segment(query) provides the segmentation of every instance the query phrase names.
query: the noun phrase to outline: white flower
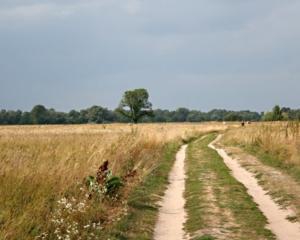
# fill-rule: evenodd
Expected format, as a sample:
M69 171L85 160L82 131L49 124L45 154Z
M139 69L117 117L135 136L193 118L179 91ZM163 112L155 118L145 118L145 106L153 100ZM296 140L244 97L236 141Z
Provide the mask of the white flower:
M72 208L72 204L71 203L67 203L66 206L67 210L68 209Z
M63 198L57 202L60 204L65 205L67 203L67 199L65 197Z
M81 202L77 205L78 211L82 211L80 212L84 211L85 205L85 203L84 202Z

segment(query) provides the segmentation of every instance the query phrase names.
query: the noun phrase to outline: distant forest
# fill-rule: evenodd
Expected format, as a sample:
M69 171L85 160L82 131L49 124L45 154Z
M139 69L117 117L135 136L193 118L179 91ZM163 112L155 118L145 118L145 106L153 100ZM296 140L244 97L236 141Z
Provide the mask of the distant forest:
M72 110L69 112L59 112L51 108L48 109L42 105L36 105L30 112L17 110L18 111L6 110L0 110L0 124L3 125L30 124L74 124L97 123L115 123L113 122L127 123L132 121L122 115L115 110L110 110L100 106L93 106L89 108L78 111ZM219 109L215 109L208 112L203 112L195 110L190 110L186 108L179 108L175 111L163 110L159 109L153 110L153 117L146 116L141 119L140 122L190 122L216 121L267 121L290 120L300 120L300 109L294 110L286 107L282 108L275 106L272 111L263 113L248 111L232 111Z

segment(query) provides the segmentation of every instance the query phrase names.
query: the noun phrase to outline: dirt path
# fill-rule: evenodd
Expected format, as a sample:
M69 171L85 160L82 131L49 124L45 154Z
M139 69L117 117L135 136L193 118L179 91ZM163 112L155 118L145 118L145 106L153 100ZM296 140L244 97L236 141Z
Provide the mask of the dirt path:
M259 209L261 210L268 220L269 224L268 226L271 230L277 237L280 240L300 240L300 226L299 222L293 223L285 219L289 216L293 214L289 210L281 209L279 205L275 203L272 199L262 187L258 184L257 180L254 175L241 166L238 162L234 160L229 156L227 154L224 149L215 148L214 144L221 138L220 134L219 137L211 143L209 145L210 148L215 149L218 153L223 159L228 168L232 170L232 175L248 189L248 193L258 205Z
M186 151L187 145L183 145L177 154L175 163L170 173L169 178L169 185L162 200L158 220L155 227L154 236L154 240L183 240L187 238L183 229L184 224L186 219L186 215L184 207L185 203L185 200L183 196L185 188L185 169L184 164L186 155Z
M195 240L197 239L240 240L274 240L275 236L267 227L267 220L247 192L246 188L232 176L231 172L226 165L223 160L216 151L207 146L217 137L217 133L210 133L204 138L191 142L187 150L186 167L186 189L185 191L187 218L185 225L185 229L191 238Z
M226 153L239 162L239 164L250 172L254 174L260 185L265 189L275 202L279 204L283 208L292 210L294 214L289 216L292 221L300 220L300 186L299 182L285 172L280 169L264 164L263 161L239 147L233 146L224 145L221 142L220 148L223 148L226 152Z

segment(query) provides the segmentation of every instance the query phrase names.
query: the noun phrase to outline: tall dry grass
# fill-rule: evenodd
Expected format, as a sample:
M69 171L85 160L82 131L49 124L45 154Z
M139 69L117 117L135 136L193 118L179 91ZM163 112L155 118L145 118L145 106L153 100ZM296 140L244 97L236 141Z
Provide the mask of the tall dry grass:
M300 166L300 125L299 121L292 121L290 122L257 123L255 124L245 126L247 127L233 129L229 131L224 135L223 139L224 143L238 145L242 145L249 148L255 148L277 159L283 163L281 164L296 166Z
M108 226L118 215L128 193L140 181L155 168L163 153L163 148L166 143L201 133L214 130L224 130L227 126L217 124L143 124L138 126L117 124L105 125L38 126L6 126L0 127L0 239L32 239L43 232L54 231L52 224L50 220L57 205L57 201L63 197L80 196L80 191L78 187L82 185L84 179L90 175L94 175L99 167L107 159L114 175L123 176L132 171L136 172L136 177L124 186L122 204L109 201L91 204L91 209L77 220L83 224L90 219L97 219ZM47 237L55 239L55 233Z

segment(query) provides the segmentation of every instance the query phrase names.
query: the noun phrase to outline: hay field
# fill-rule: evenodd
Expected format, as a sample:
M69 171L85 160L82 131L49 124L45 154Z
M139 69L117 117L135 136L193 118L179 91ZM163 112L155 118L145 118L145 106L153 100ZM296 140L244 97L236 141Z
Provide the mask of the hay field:
M218 123L205 123L201 124L146 124L136 125L118 124L96 125L14 126L0 126L0 239L60 239L93 239L119 218L122 211L126 211L126 198L134 186L138 185L156 166L162 156L165 144L194 136L204 132L216 130L223 130L229 126ZM121 196L114 199L104 199L98 200L94 198L87 202L85 198L84 179L88 176L96 174L98 168L106 159L109 163L109 167L113 175L123 177L134 172L133 178L124 183ZM91 229L91 221L98 226ZM63 222L56 218L63 219L63 214L67 214ZM73 206L74 210L67 207ZM77 206L83 206L83 210Z
M246 148L250 151L268 154L272 159L278 162L279 167L294 166L300 166L300 121L291 121L289 122L278 122L256 123L248 125L244 128L239 128L233 129L227 132L224 136L223 142L229 145L239 145Z

